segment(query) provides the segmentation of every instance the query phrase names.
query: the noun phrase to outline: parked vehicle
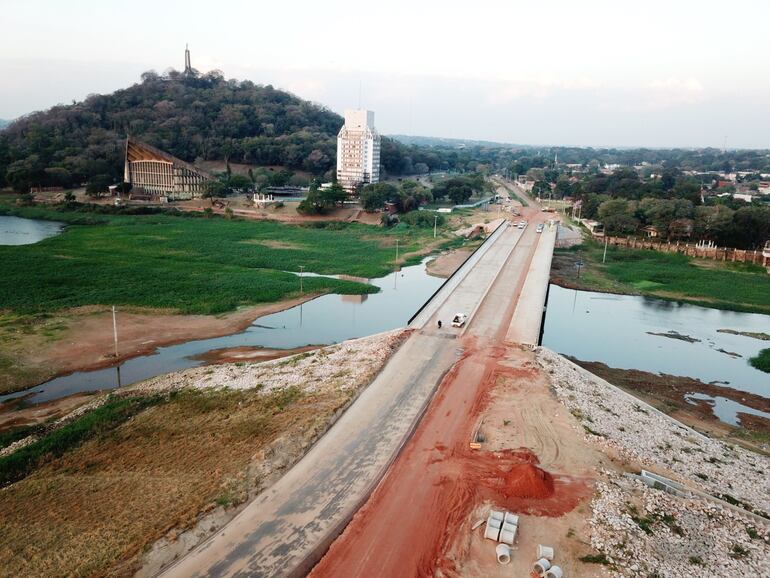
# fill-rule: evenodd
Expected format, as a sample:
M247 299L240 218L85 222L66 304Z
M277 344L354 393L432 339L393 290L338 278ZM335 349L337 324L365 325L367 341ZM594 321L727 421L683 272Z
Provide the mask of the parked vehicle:
M523 220L518 223L518 228L520 229L524 229L526 225L526 221L523 221Z
M539 224L536 229L536 233L542 233L543 229L544 229L544 225L543 224Z
M461 327L466 323L467 319L467 315L463 313L458 313L453 317L452 322L452 326L455 327Z

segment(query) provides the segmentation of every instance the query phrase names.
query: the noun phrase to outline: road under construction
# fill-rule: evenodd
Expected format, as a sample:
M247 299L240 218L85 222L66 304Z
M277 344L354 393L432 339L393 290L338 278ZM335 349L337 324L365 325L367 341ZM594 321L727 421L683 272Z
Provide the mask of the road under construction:
M453 476L503 479L521 464L525 469L538 461L520 452L509 455L512 466L500 474L498 460L485 454L467 455L468 441L479 428L478 415L489 393L490 378L500 371L502 348L515 343L521 351L538 343L557 228L550 216L533 207L523 210L526 228L504 221L409 323L411 334L370 385L302 459L215 535L163 572L163 577L218 576L300 576L311 572L318 576L375 576L420 575L436 567L440 552L453 548L446 535L447 524L456 524L475 506L474 493L460 483L450 492L445 491ZM556 489L570 487L570 492L558 492L555 501L540 501L543 509L563 510L584 496L580 481L555 478ZM445 460L447 469L431 467L435 452L453 452L459 461ZM441 501L446 515L436 520L426 520L424 513ZM469 315L464 327L451 327L450 320L459 311ZM517 496L501 496L514 508ZM546 223L542 233L536 231L537 223ZM447 505L441 494L454 496ZM491 497L481 489L478 499ZM397 529L398 539L387 538Z

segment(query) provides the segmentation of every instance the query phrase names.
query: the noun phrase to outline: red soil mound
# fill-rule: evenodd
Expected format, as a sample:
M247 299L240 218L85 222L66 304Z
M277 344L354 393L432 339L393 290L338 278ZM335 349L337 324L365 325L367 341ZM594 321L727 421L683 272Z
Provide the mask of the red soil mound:
M551 497L554 493L554 482L553 477L549 473L530 463L522 463L524 464L515 465L505 478L505 492L509 497L545 499Z

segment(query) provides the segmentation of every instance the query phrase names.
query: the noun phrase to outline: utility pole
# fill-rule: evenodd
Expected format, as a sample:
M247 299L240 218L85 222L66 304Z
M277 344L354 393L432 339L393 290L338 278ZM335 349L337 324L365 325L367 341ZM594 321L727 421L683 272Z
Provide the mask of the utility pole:
M438 215L436 213L434 216L434 239L436 238L437 234L437 219Z
M606 259L607 250L608 244L608 237L605 231L605 243L603 255L602 263L605 263Z
M114 305L112 306L113 328L114 338L115 356L116 360L118 357L118 339L116 319L116 309Z
M300 265L299 267L300 271L300 289L302 295L304 293L303 288L303 277L304 265Z
M399 268L398 264L399 246L399 239L396 239L396 260L394 268L394 289L398 288L397 287L397 280Z

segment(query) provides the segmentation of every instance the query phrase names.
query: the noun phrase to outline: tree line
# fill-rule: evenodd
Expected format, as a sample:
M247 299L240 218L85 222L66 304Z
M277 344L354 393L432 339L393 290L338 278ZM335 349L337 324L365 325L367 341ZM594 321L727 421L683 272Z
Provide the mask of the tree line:
M759 250L770 237L770 206L758 203L748 205L742 201L735 201L728 197L716 197L714 191L694 178L685 176L673 170L665 171L659 178L643 179L632 169L620 169L609 175L591 175L569 184L569 190L556 186L557 196L567 193L580 203L580 217L599 220L608 235L629 235L638 233L642 228L651 227L650 232L663 239L676 240L710 241L722 246Z

